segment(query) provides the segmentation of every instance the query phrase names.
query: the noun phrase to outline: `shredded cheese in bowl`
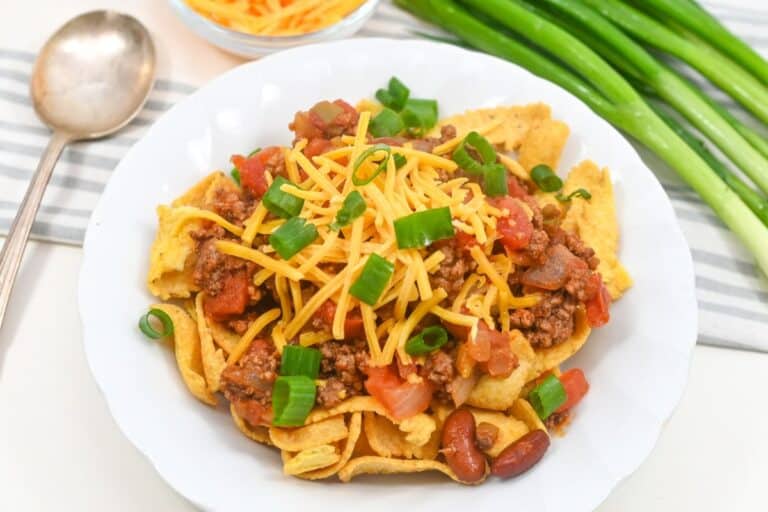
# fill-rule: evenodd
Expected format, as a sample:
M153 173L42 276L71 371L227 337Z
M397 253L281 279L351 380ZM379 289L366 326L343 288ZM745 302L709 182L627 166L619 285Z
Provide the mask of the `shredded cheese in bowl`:
M336 24L360 7L367 0L185 0L188 5L199 14L223 26L236 31L255 35L270 36L294 36L318 31Z

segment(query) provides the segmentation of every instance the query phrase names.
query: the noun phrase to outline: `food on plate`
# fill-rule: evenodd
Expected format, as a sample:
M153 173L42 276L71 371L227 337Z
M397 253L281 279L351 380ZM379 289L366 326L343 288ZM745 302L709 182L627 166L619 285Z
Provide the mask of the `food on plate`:
M272 36L287 36L305 34L323 29L337 23L357 9L366 0L197 0L185 0L187 4L199 14L221 25L236 31L257 35Z
M251 440L280 449L285 474L313 480L335 476L346 482L358 475L435 471L463 484L479 484L491 475L508 479L530 469L547 453L551 432L562 433L590 387L583 370L559 370L588 340L591 330L609 322L611 305L632 283L618 259L618 226L609 171L587 160L574 167L564 182L555 172L570 130L543 104L476 110L439 120L437 100L413 98L404 83L395 78L356 108L342 100L322 101L296 114L290 125L295 137L291 145L259 148L246 155L233 155L230 175L214 171L169 205L158 206L158 228L149 258L148 289L166 303L155 305L140 320L140 329L152 338L172 338L182 379L192 395L210 406L226 399L237 428Z

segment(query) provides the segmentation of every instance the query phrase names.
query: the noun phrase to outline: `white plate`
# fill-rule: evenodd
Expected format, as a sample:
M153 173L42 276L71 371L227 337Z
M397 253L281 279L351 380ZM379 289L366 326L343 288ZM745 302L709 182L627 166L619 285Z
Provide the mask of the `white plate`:
M219 510L310 510L314 512L343 509L444 511L498 509L581 512L594 509L620 480L632 473L649 453L684 389L697 323L691 257L664 191L625 139L570 94L504 61L451 46L427 42L358 39L290 50L231 70L174 107L133 147L118 166L92 218L86 238L79 296L86 354L95 377L120 428L176 490L203 508ZM637 283L612 310L612 322L596 332L571 364L584 368L592 387L565 438L556 438L543 461L525 475L509 482L492 479L478 488L463 487L432 475L359 478L351 484L313 483L282 476L279 455L244 438L234 427L224 406L213 410L197 402L185 389L169 349L142 337L135 324L152 300L144 285L150 245L156 228L155 206L173 199L214 168L227 168L230 154L292 140L287 125L295 112L323 99L343 98L353 101L370 96L394 74L404 81L417 97L438 98L442 116L472 108L543 101L553 106L554 116L568 123L572 132L560 171L587 157L613 170L622 236L621 257Z

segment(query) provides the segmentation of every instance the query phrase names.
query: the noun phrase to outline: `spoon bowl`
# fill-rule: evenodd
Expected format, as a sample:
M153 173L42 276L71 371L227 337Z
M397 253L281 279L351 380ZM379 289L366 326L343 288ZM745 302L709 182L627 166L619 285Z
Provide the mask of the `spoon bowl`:
M155 50L146 28L133 17L111 11L95 11L78 16L61 27L48 41L42 49L35 64L31 86L31 96L38 116L53 129L67 133L74 139L84 139L104 136L119 129L131 120L142 107L152 87L155 67Z
M0 254L0 323L1 327L16 277L36 214L56 162L66 145L72 141L102 137L115 132L130 122L142 108L151 90L154 80L156 56L154 46L147 30L138 20L130 16L110 11L94 11L76 17L60 28L42 48L35 64L30 89L34 107L40 119L54 131L51 140L43 154Z

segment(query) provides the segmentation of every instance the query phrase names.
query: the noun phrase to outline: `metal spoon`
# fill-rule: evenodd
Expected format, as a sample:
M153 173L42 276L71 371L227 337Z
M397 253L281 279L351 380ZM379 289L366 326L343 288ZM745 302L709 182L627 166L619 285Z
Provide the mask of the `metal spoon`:
M98 138L111 134L126 125L141 109L153 85L156 59L154 45L146 28L133 17L110 11L94 11L79 16L69 21L52 36L42 49L35 64L31 85L31 95L36 113L53 131L53 135L41 159L0 254L0 328L33 222L56 162L65 146L72 141Z

